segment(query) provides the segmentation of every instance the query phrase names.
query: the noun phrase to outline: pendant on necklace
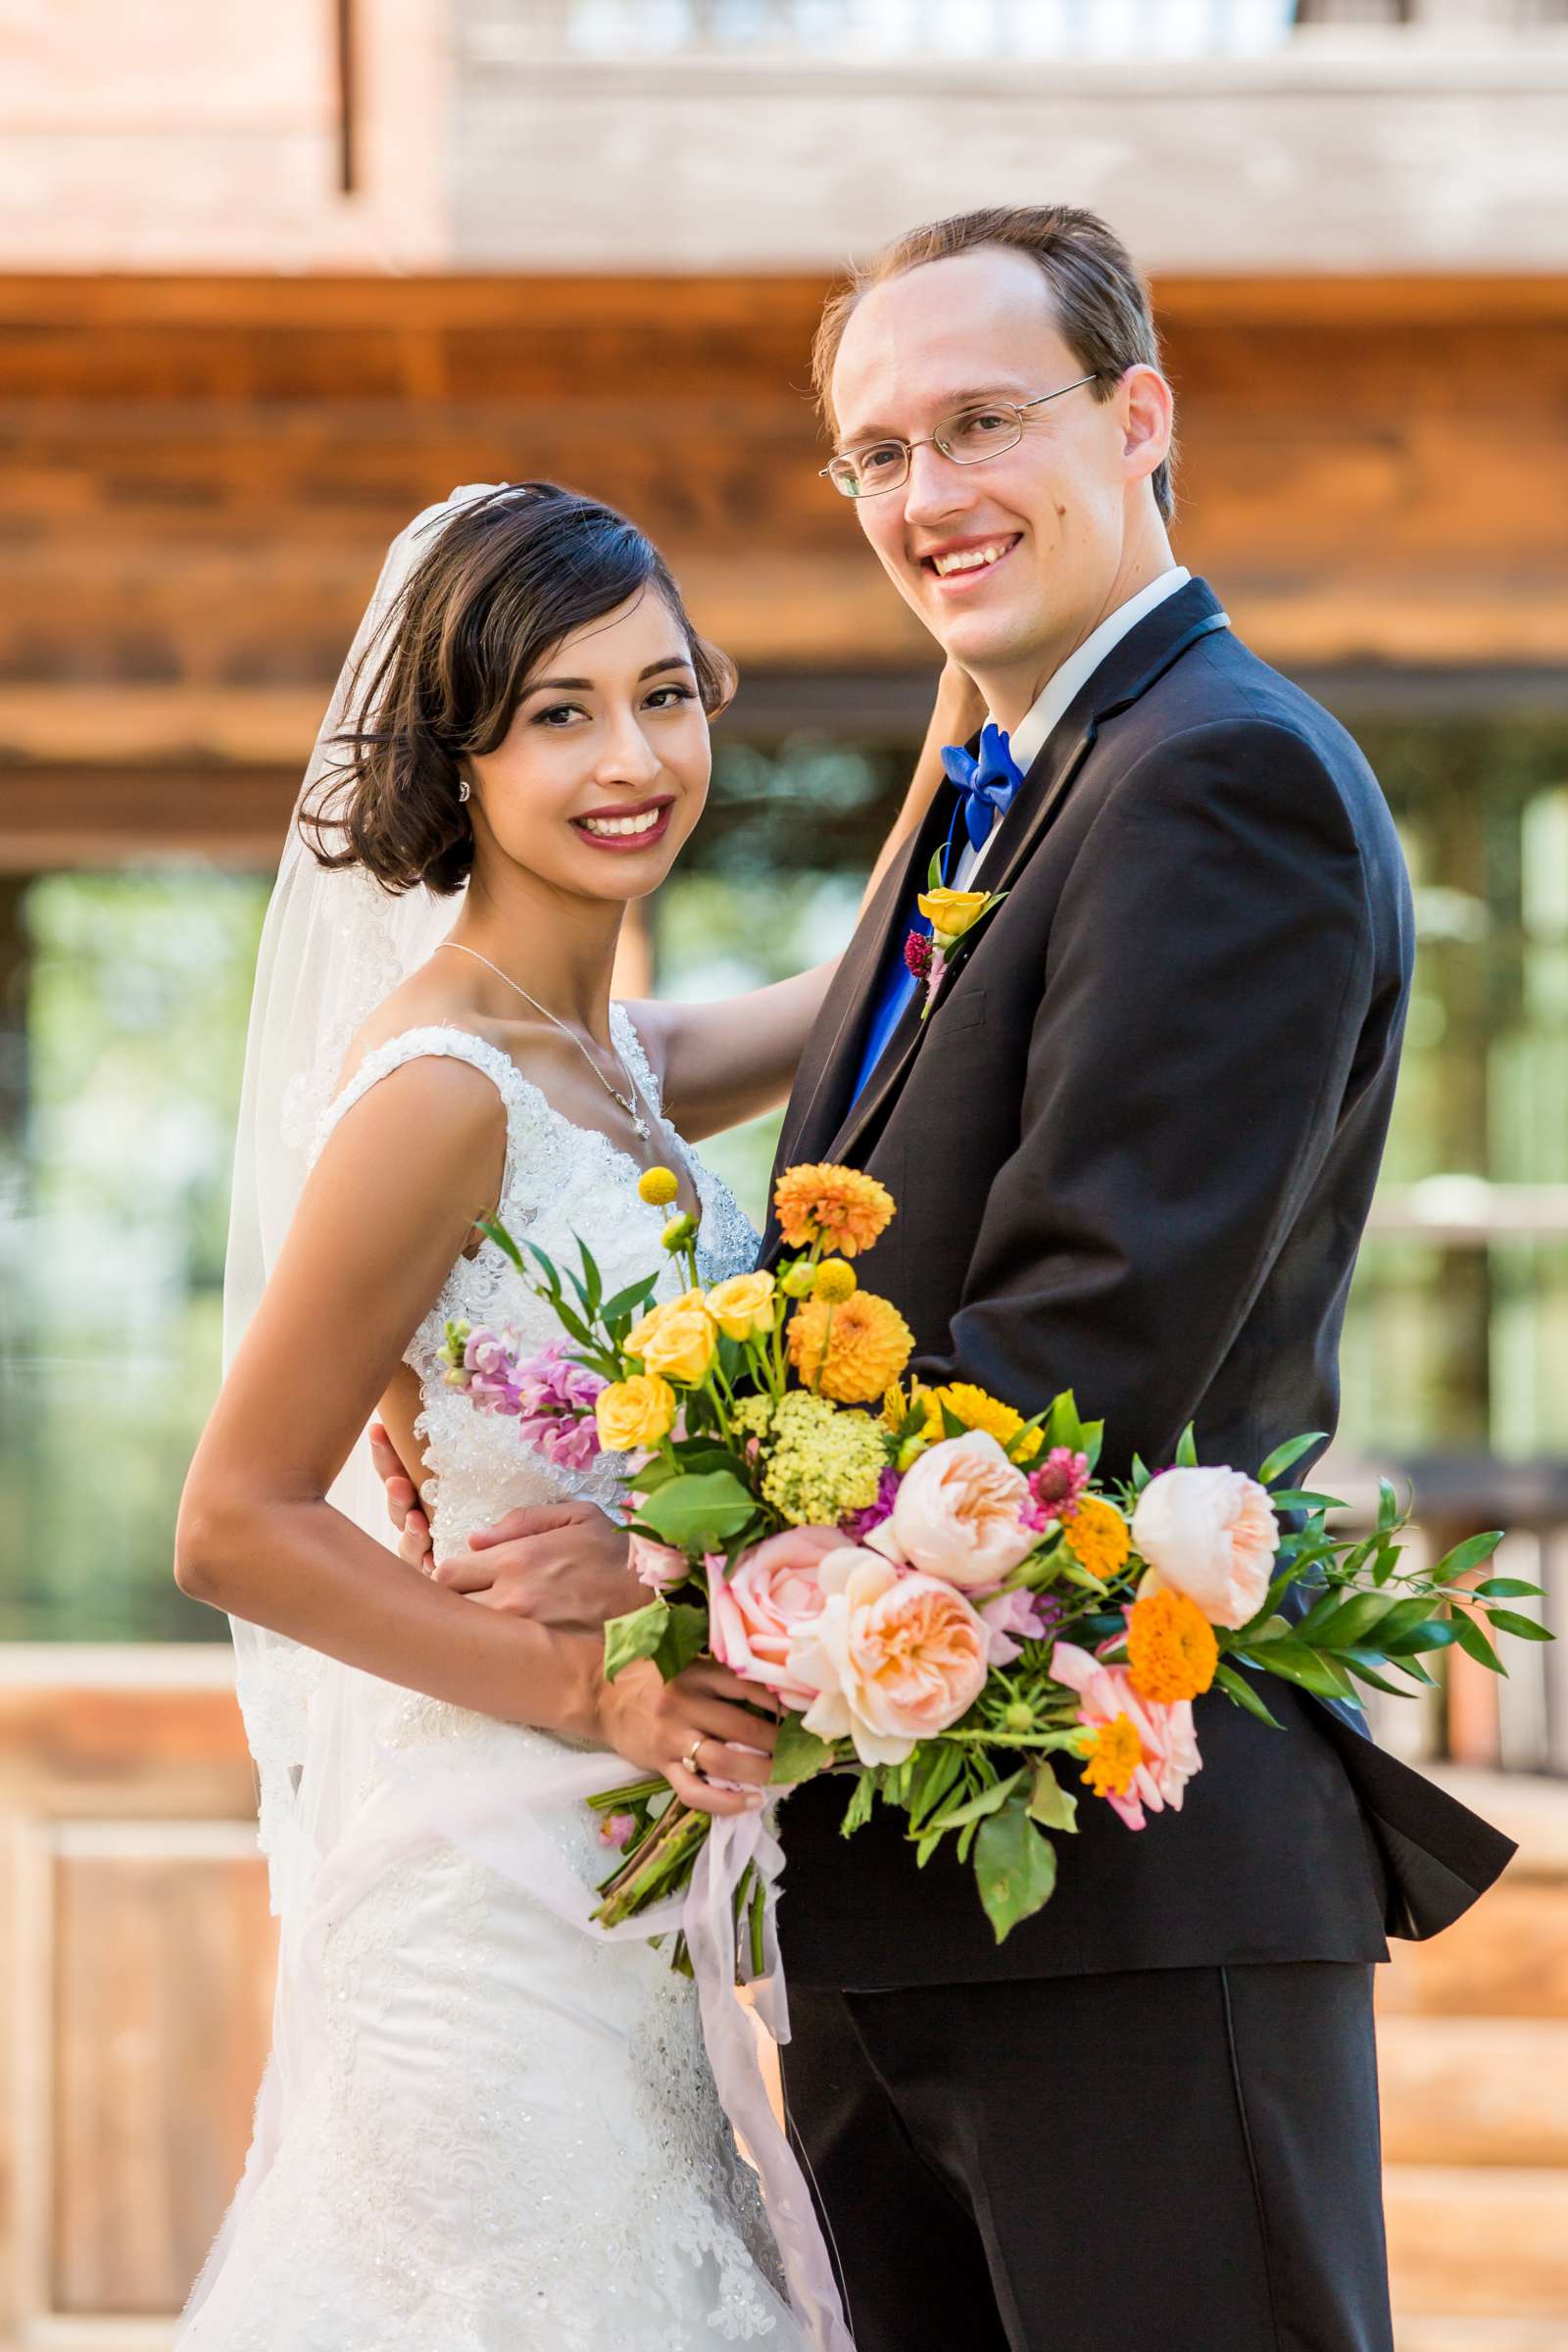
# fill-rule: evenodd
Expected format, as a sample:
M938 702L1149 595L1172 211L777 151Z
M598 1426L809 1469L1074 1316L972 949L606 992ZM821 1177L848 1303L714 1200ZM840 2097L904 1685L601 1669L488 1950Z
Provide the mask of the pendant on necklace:
M633 1123L635 1134L642 1140L648 1140L651 1131L647 1122L639 1115L633 1115Z

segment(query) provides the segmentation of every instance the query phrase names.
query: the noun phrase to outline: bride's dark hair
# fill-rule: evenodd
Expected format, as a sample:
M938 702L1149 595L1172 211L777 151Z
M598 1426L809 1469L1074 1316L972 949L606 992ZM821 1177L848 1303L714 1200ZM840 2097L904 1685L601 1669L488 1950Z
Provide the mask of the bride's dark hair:
M737 677L726 656L696 633L668 566L646 535L617 512L550 482L508 485L457 509L417 562L360 662L350 685L351 720L338 737L342 757L300 816L301 832L323 867L363 866L393 895L423 885L443 896L460 889L471 869L474 838L461 792L464 755L492 753L504 740L526 679L554 645L651 588L662 597L687 639L703 708L711 718L731 700Z

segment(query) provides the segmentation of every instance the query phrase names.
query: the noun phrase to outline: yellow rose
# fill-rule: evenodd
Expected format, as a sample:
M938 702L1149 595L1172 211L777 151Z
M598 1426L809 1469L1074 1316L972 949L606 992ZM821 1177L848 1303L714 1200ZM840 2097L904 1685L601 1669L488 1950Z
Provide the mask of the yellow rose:
M665 1317L641 1350L646 1372L664 1376L682 1386L697 1387L707 1377L714 1359L718 1332L705 1302L681 1306Z
M919 910L931 923L940 942L952 942L963 936L979 918L988 904L989 893L939 889L918 896Z
M655 1447L674 1424L677 1400L673 1390L664 1378L643 1374L612 1385L601 1391L595 1401L595 1415L601 1446L611 1452L627 1452Z
M703 1304L704 1293L694 1288L674 1299L656 1304L630 1329L623 1344L625 1352L632 1356L643 1357L649 1341L670 1316L684 1309Z
M738 1343L771 1331L774 1315L774 1277L765 1271L734 1276L712 1288L707 1295L707 1306L724 1336Z

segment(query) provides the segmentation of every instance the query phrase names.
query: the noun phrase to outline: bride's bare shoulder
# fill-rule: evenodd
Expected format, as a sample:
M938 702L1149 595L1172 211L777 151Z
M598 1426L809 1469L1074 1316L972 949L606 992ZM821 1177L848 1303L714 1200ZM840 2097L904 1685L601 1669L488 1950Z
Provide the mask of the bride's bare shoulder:
M455 957L445 957L436 954L377 1004L350 1041L338 1076L338 1091L349 1084L368 1055L393 1039L423 1027L458 1027L506 1050L499 1026L476 1003L476 994Z

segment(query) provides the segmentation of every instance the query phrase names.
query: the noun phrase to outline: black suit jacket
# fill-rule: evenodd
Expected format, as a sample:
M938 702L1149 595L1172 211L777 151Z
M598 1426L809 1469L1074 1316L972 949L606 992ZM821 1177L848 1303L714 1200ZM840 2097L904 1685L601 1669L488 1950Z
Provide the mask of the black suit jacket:
M1005 901L956 948L928 1021L910 1006L858 1102L850 1100L880 969L901 939L913 893L952 815L947 790L865 913L808 1047L781 1138L779 1162L847 1160L883 1180L899 1210L862 1271L910 1323L922 1379L973 1381L1030 1413L1064 1387L1106 1425L1105 1473L1167 1464L1189 1419L1203 1460L1253 1470L1282 1438L1336 1426L1338 1334L1390 1116L1412 960L1411 898L1395 828L1373 774L1346 730L1237 641L1206 583L1194 579L1135 626L1088 681L1034 761L978 878ZM843 1840L844 1781L809 1783L786 1803L785 1963L801 1981L862 1986L1242 1961L1386 1958L1384 1932L1430 1934L1473 1901L1513 1850L1495 1832L1372 1744L1354 1709L1331 1710L1270 1677L1276 1733L1214 1693L1197 1703L1203 1766L1182 1810L1134 1835L1086 1790L1051 1904L997 1948L971 1880L945 1852L917 1873L900 1816L886 1811Z

